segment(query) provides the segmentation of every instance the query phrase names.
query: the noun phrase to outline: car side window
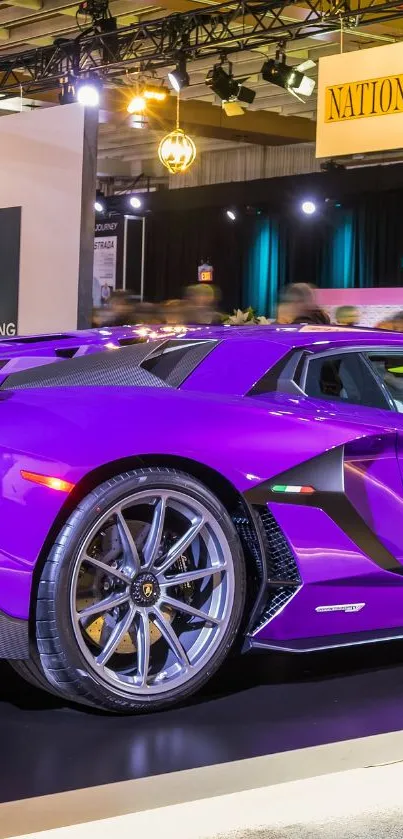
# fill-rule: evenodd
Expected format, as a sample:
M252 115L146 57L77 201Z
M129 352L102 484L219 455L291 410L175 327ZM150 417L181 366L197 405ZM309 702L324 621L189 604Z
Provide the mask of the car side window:
M378 352L368 353L367 358L386 389L395 407L396 411L403 413L403 355Z
M318 399L334 401L390 410L390 405L377 380L359 353L342 353L333 355L314 357L309 361L307 371L304 390L307 395Z

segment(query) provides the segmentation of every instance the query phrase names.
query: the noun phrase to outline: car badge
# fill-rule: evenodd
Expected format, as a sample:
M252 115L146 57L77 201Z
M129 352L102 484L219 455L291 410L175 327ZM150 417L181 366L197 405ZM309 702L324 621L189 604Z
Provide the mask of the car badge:
M360 602L362 603L355 603L335 605L319 606L315 608L316 613L338 612L351 613L355 613L361 611L365 607L366 603Z

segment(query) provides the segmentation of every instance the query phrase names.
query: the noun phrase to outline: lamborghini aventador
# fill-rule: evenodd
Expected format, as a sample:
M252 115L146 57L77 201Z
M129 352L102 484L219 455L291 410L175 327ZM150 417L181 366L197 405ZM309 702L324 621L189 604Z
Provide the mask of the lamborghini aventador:
M0 340L0 653L25 679L64 698L114 712L157 710L185 700L215 674L229 654L270 648L297 652L403 637L403 337L378 331L321 327L249 327L196 328L136 327Z

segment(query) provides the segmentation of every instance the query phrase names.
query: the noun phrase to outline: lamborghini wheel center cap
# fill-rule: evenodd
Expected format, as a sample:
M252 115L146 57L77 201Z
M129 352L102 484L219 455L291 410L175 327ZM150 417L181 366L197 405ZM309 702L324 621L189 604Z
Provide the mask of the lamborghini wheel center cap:
M133 581L131 589L131 595L132 599L136 605L145 607L154 605L160 597L160 590L158 582L155 576L150 573L140 573Z

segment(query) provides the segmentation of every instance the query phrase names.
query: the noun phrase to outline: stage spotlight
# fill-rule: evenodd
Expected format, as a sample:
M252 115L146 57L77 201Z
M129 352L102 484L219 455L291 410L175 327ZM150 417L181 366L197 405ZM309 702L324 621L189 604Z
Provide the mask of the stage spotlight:
M105 210L105 206L103 202L98 199L94 202L94 208L97 213L103 213Z
M231 209L227 209L226 212L226 214L227 218L233 222L236 220L236 213L235 211Z
M142 95L136 94L138 95L133 96L129 102L127 106L127 112L130 114L142 114L145 110L147 105L145 97Z
M136 196L131 196L129 200L130 205L133 209L137 209L141 208L142 204L142 201Z
M88 79L86 80L82 80L78 82L77 93L77 102L83 106L94 107L98 107L100 103L100 83L98 79Z
M308 97L312 95L316 84L315 80L305 75L305 70L310 69L316 65L311 59L295 67L287 66L284 49L280 46L277 50L275 59L268 59L263 65L261 73L264 80L283 88L300 100L304 101L303 97Z
M61 105L70 104L76 102L76 89L77 81L73 74L67 74L61 81L61 89L59 95L59 101Z
M178 61L175 70L168 73L168 79L173 89L178 93L185 87L189 86L189 76L186 69L186 60L182 55Z
M241 80L234 79L232 72L232 65L228 63L229 71L224 70L223 66L220 64L215 65L209 72L206 78L206 85L210 87L215 94L222 100L222 106L227 116L234 116L244 114L244 105L252 104L257 93L251 89L244 86Z
M147 84L143 92L143 96L147 101L151 101L162 102L167 98L168 92L166 88L162 86L152 86Z
M301 207L302 212L307 215L313 215L316 211L317 208L315 203L311 200L306 200L302 202Z

